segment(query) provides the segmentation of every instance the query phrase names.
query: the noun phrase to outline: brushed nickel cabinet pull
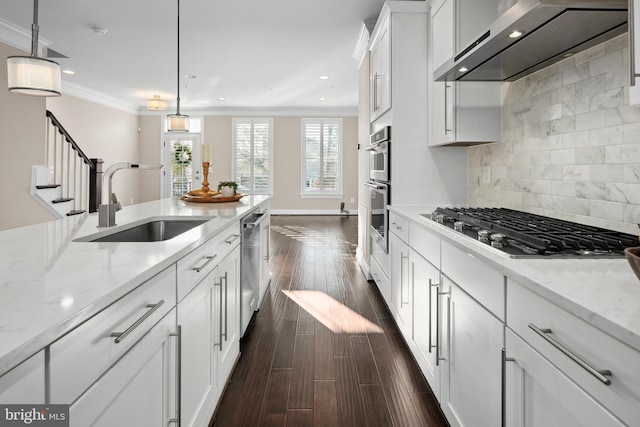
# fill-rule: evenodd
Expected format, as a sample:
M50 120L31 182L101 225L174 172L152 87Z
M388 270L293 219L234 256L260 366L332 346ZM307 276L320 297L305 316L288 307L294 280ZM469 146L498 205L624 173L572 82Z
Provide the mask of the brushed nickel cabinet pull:
M193 267L192 270L197 272L198 273L204 269L209 263L217 257L217 255L213 255L211 256L205 256L206 260L202 265L197 267Z
M231 244L240 237L240 234L234 234L232 238L224 241L226 242L224 243Z
M182 332L181 325L177 325L177 333L173 334L173 332L170 336L177 336L176 363L176 375L177 379L176 398L176 417L169 420L168 423L176 423L177 426L180 427L181 423L180 418L181 396L181 379L182 375L181 368L181 362L182 340Z
M606 376L611 376L612 372L607 369L598 369L587 363L584 359L551 335L553 330L539 328L532 323L529 323L528 327L576 363L600 381L606 385L611 385L611 380Z
M146 307L150 309L123 332L114 332L109 336L117 338L113 341L117 344L121 342L148 318L158 309L164 304L165 300L161 300L155 304L147 304Z

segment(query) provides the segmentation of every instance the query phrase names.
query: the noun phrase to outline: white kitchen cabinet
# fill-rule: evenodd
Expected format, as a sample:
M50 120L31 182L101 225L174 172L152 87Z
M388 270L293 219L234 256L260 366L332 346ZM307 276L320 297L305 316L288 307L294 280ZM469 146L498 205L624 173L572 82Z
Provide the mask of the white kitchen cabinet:
M412 327L413 325L409 259L409 248L408 244L404 242L392 231L389 235L389 253L391 261L391 301L392 313L400 330L407 340L412 340Z
M70 406L70 425L74 427L99 426L145 426L154 427L168 425L171 419L176 417L176 402L175 398L176 378L175 360L176 348L176 317L174 308L133 347Z
M500 141L502 124L501 119L501 82L452 82L436 81L430 77L430 125L429 146L451 145L468 145ZM496 0L469 1L465 0L446 0L433 3L432 10L430 46L431 58L429 76L436 70L475 39L475 33L479 34L498 16Z
M420 367L436 398L440 401L440 373L439 362L436 358L437 350L436 344L438 319L437 320L438 309L437 304L440 285L440 271L413 249L410 249L409 256L413 309L413 340L419 353L414 355Z
M45 358L44 351L40 351L0 377L0 403L5 404L41 404L45 403Z
M240 246L238 245L218 264L218 272L219 292L216 296L214 307L219 313L218 322L214 322L217 335L214 339L214 345L218 350L216 361L217 379L217 389L221 393L232 371L239 354L240 326Z
M239 315L240 273L240 249L238 244L178 305L178 320L182 333L181 358L181 421L183 426L200 426L207 425L212 415L239 353L239 343L240 321Z
M372 37L370 48L370 87L371 91L370 98L370 117L372 121L376 119L388 111L391 107L391 50L390 39L391 35L390 26L390 19L388 15L382 24L378 26Z
M499 426L501 421L501 368L504 327L502 322L444 275L442 283L443 290L440 294L442 335L442 349L439 353L441 372L441 407L447 419L452 427L492 427Z
M268 212L264 214L268 217L262 222L261 231L261 252L260 254L261 258L260 277L259 296L257 305L257 309L261 306L263 299L271 280L271 269L270 265L271 253L270 251L271 233L270 214Z
M506 355L517 360L525 379L548 364L553 365L567 383L565 392L547 391L555 397L555 408L566 412L564 416L580 420L583 415L576 413L578 408L585 413L594 412L594 423L585 425L619 425L610 421L599 424L595 421L609 417L597 418L612 412L617 420L621 420L623 425L635 425L640 419L640 353L623 343L531 291L516 281L510 280L508 284L507 303L507 328L516 334L543 360L523 367L522 357L507 341ZM544 419L548 396L541 392L536 393L525 384L520 390L518 401L508 403L508 413L514 413L517 420L521 419L522 405L524 405L526 419ZM561 387L547 377L540 378L540 386ZM585 399L578 390L584 390L591 398ZM579 389L570 393L571 388ZM583 402L578 407L577 402Z
M505 376L505 427L558 427L575 426L620 427L625 425L539 353L511 331L506 329Z

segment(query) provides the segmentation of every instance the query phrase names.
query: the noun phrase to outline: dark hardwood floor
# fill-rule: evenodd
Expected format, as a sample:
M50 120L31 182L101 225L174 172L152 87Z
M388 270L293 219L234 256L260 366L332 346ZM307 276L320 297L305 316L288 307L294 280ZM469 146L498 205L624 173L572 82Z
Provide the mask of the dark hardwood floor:
M255 315L241 343L241 356L210 426L328 426L332 427L377 426L412 426L447 427L446 422L429 387L409 351L375 285L366 281L355 260L357 241L357 217L333 216L272 216L271 248L272 282L260 310Z

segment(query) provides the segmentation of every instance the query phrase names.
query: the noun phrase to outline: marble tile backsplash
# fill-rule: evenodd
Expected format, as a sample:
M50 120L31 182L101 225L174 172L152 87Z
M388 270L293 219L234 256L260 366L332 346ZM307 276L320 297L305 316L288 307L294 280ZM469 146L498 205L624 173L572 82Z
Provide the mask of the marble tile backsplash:
M468 147L468 180L469 204L473 206L504 206L637 234L640 217L640 107L628 106L628 47L626 33L515 82L503 83L502 142Z

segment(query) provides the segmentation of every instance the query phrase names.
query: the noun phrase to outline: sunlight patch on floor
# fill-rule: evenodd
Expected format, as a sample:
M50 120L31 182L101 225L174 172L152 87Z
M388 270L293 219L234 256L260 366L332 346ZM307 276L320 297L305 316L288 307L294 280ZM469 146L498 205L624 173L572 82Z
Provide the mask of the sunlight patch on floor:
M284 294L333 332L338 333L354 334L363 333L382 333L384 332L380 327L325 293L324 292L308 290L281 290Z

